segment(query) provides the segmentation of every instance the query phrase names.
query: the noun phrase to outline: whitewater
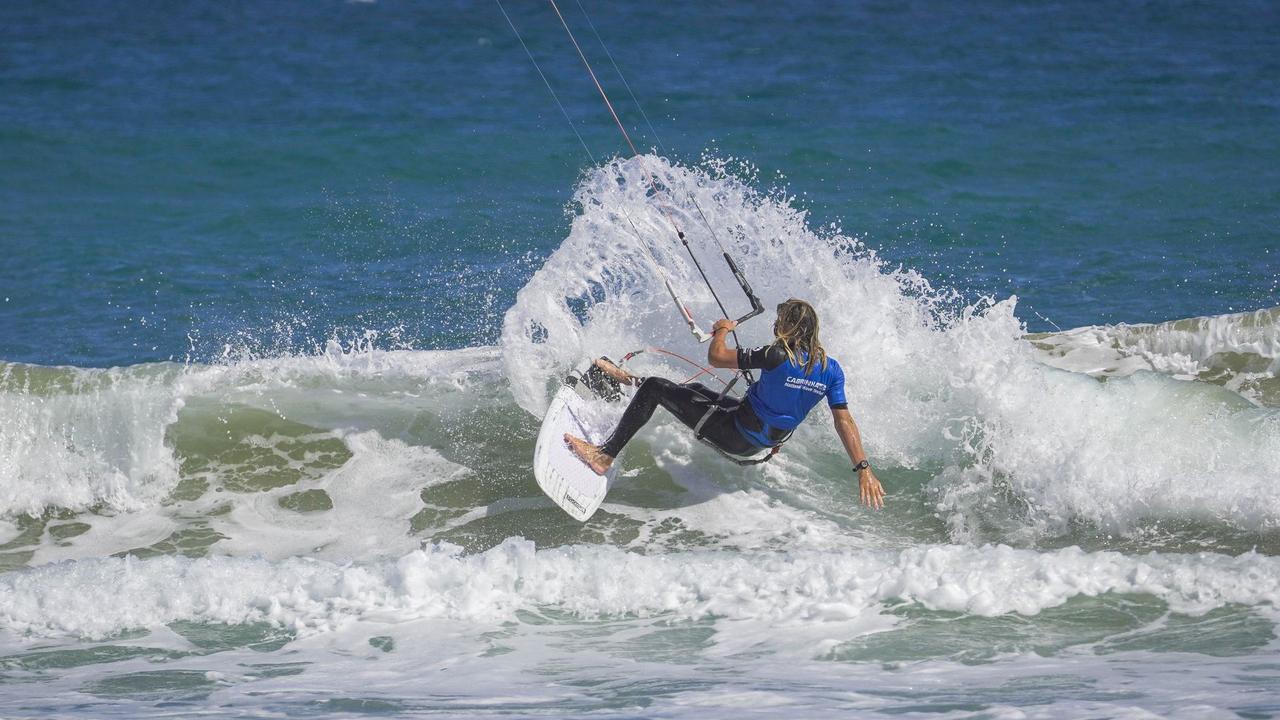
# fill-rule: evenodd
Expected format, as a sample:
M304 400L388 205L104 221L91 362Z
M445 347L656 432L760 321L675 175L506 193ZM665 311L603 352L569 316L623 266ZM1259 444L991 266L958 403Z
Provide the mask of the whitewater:
M162 717L208 709L249 718L330 714L657 717L901 716L962 717L1264 717L1280 711L1277 612L1280 585L1280 308L1131 325L1100 325L1029 335L1014 297L966 298L878 255L872 240L814 224L786 192L762 192L748 170L713 158L693 167L650 155L591 168L580 177L567 236L515 296L496 346L384 350L373 336L303 352L262 353L231 347L217 363L156 363L106 369L0 364L0 716ZM670 234L668 212L685 231L718 288L736 287L698 213L702 209L768 308L794 295L815 304L825 345L846 369L847 397L888 497L882 513L859 507L848 463L823 411L816 411L777 459L761 469L728 465L662 412L627 451L623 475L591 522L576 524L539 493L530 468L537 425L560 376L584 358L656 346L699 357L652 264L661 264L697 318L715 319L716 304ZM767 343L770 323L761 317L739 328L745 345ZM639 369L682 379L684 369L644 354ZM652 171L665 191L656 201L645 177Z

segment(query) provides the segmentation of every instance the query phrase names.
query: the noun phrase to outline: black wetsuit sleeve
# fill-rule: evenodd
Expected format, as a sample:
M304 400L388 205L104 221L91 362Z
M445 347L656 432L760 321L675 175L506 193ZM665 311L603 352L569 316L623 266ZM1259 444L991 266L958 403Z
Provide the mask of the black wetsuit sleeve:
M783 364L787 359L786 352L776 344L752 349L738 348L737 353L737 363L739 369L751 369L772 370Z

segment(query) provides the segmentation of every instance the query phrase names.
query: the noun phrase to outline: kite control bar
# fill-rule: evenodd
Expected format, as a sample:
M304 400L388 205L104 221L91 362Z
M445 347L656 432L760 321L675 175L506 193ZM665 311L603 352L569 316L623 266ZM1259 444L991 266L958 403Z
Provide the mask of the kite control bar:
M747 279L735 262L727 252L723 252L723 256L735 278L746 295L752 307L751 311L735 321L739 324L762 313L764 308L760 300L754 293Z
M764 308L742 271L721 244L722 255L739 285L751 304L751 310L736 320L735 324L739 324L762 313ZM666 287L682 314L691 332L700 343L710 340L713 335L699 328L688 309L680 299L669 281L663 274ZM682 231L677 230L678 237L724 316L728 317L728 312L724 304L720 299Z

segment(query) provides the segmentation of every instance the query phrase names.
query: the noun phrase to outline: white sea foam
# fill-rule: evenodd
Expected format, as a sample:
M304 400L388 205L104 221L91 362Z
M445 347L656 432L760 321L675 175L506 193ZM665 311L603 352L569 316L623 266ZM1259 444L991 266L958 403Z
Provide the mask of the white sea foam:
M211 551L239 556L260 555L270 558L305 556L334 561L345 561L397 555L420 546L421 542L409 532L411 518L423 507L420 496L424 488L470 475L471 470L448 461L429 448L411 447L400 441L383 439L375 431L344 436L344 442L354 455L338 469L317 478L267 492L260 492L235 504L225 516L210 518L211 526L225 537ZM278 501L287 494L322 490L332 503L332 508L321 512L299 513L283 508Z
M500 367L493 348L419 352L346 349L333 345L321 354L259 359L237 359L221 365L188 365L163 364L107 369L56 368L0 363L0 482L0 515L40 514L46 509L133 511L158 505L178 483L178 459L166 435L190 403L200 401L215 414L226 415L232 405L258 407L298 421L338 429L369 421L391 401L410 408L429 399L437 406L473 404L478 396L489 397Z
M1047 352L1047 362L1067 369L1094 374L1130 374L1137 370L1148 369L1191 378L1212 367L1216 359L1226 354L1247 355L1260 361L1253 370L1272 375L1280 374L1280 307L1255 311L1218 316L1186 319L1153 324L1127 324L1090 326L1039 336L1035 339Z
M1152 371L1185 380L1201 380L1220 385L1259 405L1271 407L1280 407L1280 307L1256 311L1211 317L1191 318L1155 324L1122 324L1111 326L1090 326L1033 337L1034 346L1043 351L1042 361L1053 366L1098 376L1119 377L1142 371Z
M738 180L649 158L616 161L586 178L574 200L580 208L567 238L518 295L503 324L503 357L514 397L528 412L540 414L556 378L585 355L615 354L654 344L697 358L705 351L687 334L632 226L648 244L694 313L706 325L720 313L670 230L667 213L683 228L725 299L741 304L740 296L697 213L700 208L734 253L767 308L795 294L814 302L821 316L824 345L845 366L848 396L873 459L880 466L942 468L931 488L956 540L982 540L978 528L993 524L991 498L1013 492L1016 512L1005 506L996 513L1019 524L1018 537L1063 532L1077 519L1120 532L1151 519L1196 519L1261 531L1280 526L1280 498L1270 491L1280 467L1280 413L1251 406L1216 386L1151 375L1101 381L1044 365L1045 354L1026 341L1013 298L961 307L913 271L888 267L863 243L834 231L814 232L786 198L762 196ZM796 451L840 457L833 433L806 429L788 444ZM768 317L745 324L740 334L747 346L769 341ZM671 190L666 206L650 198L644 179L651 171Z
M53 564L0 575L0 623L13 632L94 637L184 620L228 623L273 622L302 634L330 631L362 618L405 620L433 617L488 624L513 619L517 611L553 608L585 617L650 616L752 620L773 626L844 621L873 612L891 602L915 603L929 609L992 616L1008 613L1034 614L1077 597L1117 592L1153 595L1178 612L1201 613L1227 604L1274 605L1280 598L1280 560L1251 553L1235 557L1211 554L1127 556L1112 552L1087 553L1075 548L1043 553L1006 547L919 546L897 552L835 553L810 552L744 553L708 551L646 556L607 546L582 546L536 551L531 541L511 539L488 551L468 556L447 545L433 546L387 562L354 565L299 558L276 562L251 558L106 558Z
M209 653L167 628L156 628L145 638L108 641L92 651L106 657L122 646L144 651L141 656L35 673L19 669L25 655L37 668L49 659L65 659L62 648L96 646L45 637L16 640L0 635L9 682L0 698L0 712L7 717L171 717L196 703L224 715L263 716L386 714L461 717L644 717L826 718L924 716L950 718L1163 718L1194 720L1266 713L1275 701L1274 642L1228 657L1176 652L1118 651L1084 641L1051 656L1029 650L1007 652L978 663L941 659L875 662L831 661L814 637L867 637L876 627L831 620L776 629L743 621L679 623L643 618L595 622L528 614L526 623L509 623L485 633L457 620L368 618L336 632L303 635L273 654L241 647ZM761 651L793 644L804 646L793 653ZM713 645L698 647L710 631ZM12 682L30 673L34 682ZM217 637L218 627L199 627Z
M704 351L685 332L646 253L638 245L633 223L704 325L719 312L671 233L664 210L678 221L735 314L746 309L698 214L701 209L732 250L768 307L796 293L815 302L823 318L824 343L846 368L848 394L874 460L892 489L894 466L929 470L934 501L957 541L1032 540L1081 520L1121 532L1150 519L1202 520L1256 531L1280 526L1280 499L1271 491L1280 462L1280 417L1274 409L1251 407L1218 386L1149 373L1100 380L1044 365L1046 353L1025 341L1013 298L961 307L912 271L887 267L863 243L829 229L815 233L786 198L760 195L738 180L649 158L645 162L678 199L663 209L648 196L639 161L621 161L587 177L576 198L582 209L568 236L521 292L505 319L501 347L418 353L332 346L315 355L256 358L229 354L221 364L90 370L3 365L0 388L0 515L37 514L48 508L134 512L159 506L176 486L181 452L171 442L175 425L200 414L230 424L233 409L251 407L346 439L368 431L393 440L425 410L438 414L486 403L516 403L536 416L561 373L584 357L660 344L697 358ZM813 506L808 489L844 466L837 443L818 411L787 448L801 463L779 462L762 474L801 506ZM1180 333L1221 338L1186 351L1197 357L1221 355L1226 347L1274 358L1260 319L1216 322L1200 335L1178 325L1146 333L1148 352L1174 357ZM654 446L661 466L687 486L705 476L718 485L752 484L760 472L722 466L677 430ZM767 317L743 325L742 342L755 345L769 340ZM157 524L138 536L149 538L163 530ZM249 537L230 540L238 548L252 545ZM657 426L673 424L659 412Z
M134 509L156 501L177 482L176 462L163 441L164 428L174 421L182 404L172 389L181 371L175 366L98 370L88 370L0 364L0 491L0 514L38 514L48 507L79 509L102 504L121 509Z
M19 535L21 531L17 524L6 520L0 519L0 545L10 542Z

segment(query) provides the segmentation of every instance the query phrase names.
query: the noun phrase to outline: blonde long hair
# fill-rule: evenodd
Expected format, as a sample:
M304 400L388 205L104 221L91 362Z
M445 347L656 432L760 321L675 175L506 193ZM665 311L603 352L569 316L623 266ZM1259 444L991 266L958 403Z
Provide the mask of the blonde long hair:
M810 303L794 298L777 305L777 317L774 328L777 343L781 345L790 360L796 364L800 364L800 354L805 353L804 371L807 375L817 363L825 370L827 362L827 355L819 339L819 319L816 311Z

